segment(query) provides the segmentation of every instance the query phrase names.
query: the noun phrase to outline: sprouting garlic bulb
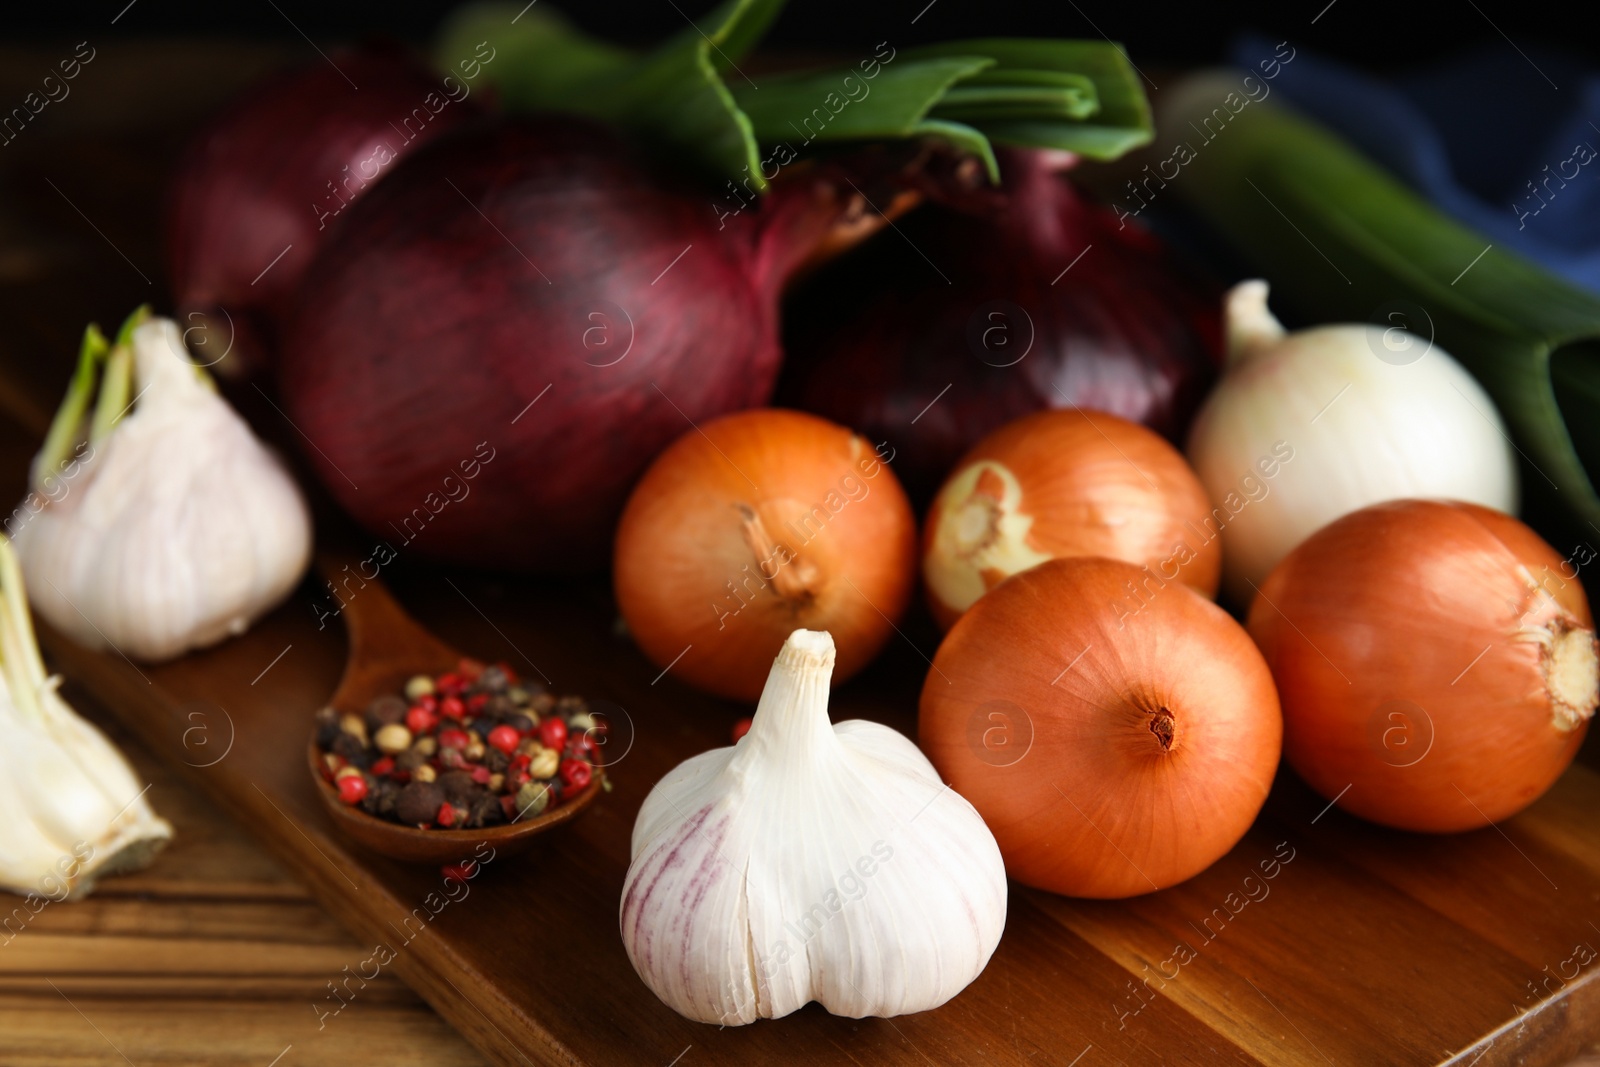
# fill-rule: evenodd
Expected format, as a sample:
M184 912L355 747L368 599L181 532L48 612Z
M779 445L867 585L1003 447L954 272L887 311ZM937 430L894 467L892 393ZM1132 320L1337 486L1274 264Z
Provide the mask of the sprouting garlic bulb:
M0 813L0 889L57 901L87 893L99 876L145 866L173 835L171 826L154 814L142 787L124 758L96 728L78 716L58 695L59 677L46 677L28 614L19 566L6 539L0 536Z
M1238 284L1227 297L1228 368L1192 426L1187 453L1209 495L1213 511L1189 519L1192 549L1222 537L1224 589L1236 603L1247 606L1274 566L1309 535L1335 519L1375 503L1404 498L1452 498L1514 514L1518 496L1515 457L1494 404L1472 376L1443 349L1393 323L1327 325L1287 334L1267 307L1268 284L1258 280Z
M826 699L836 651L829 633L797 629L774 662L749 732L735 746L703 753L679 765L655 786L638 814L619 916L626 950L641 978L669 1007L696 1021L728 1025L784 1016L815 1000L832 1013L849 1017L890 1016L936 1008L975 980L995 950L1004 925L1008 889L997 842L973 807L945 785L914 743L887 726L856 720L830 726Z
M292 591L308 565L312 538L308 510L299 490L278 458L269 452L188 357L176 323L158 317L131 330L135 403L69 477L61 476L65 493L24 522L15 539L36 610L52 624L88 647L112 647L127 657L157 662L238 634Z

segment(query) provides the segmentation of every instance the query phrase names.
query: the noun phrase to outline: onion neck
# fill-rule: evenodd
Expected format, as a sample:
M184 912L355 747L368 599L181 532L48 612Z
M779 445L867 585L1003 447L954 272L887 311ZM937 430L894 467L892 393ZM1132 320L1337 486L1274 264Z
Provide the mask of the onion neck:
M767 530L759 513L752 506L740 504L739 508L741 519L741 531L746 544L755 556L760 577L769 583L776 594L786 600L797 602L810 601L818 592L821 576L817 567L802 558L785 544L774 541Z
M1228 292L1226 299L1226 352L1227 366L1231 369L1273 347L1286 336L1286 331L1267 307L1269 287L1267 282L1258 279L1241 282Z
M796 163L792 171L778 175L744 229L751 243L751 272L758 289L775 305L789 283L859 244L922 203L925 195L918 185L924 160L907 160L898 154L867 152L856 158L819 165Z

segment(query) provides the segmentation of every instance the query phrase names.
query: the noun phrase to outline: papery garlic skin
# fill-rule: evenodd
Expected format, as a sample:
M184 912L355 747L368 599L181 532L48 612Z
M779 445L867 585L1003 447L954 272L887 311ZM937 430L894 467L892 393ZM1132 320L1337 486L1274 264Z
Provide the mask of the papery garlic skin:
M735 746L706 752L682 763L657 783L638 814L620 910L623 943L640 977L669 1007L694 1020L728 1026L787 1015L815 999L833 1014L851 1017L889 1016L937 1008L972 982L987 964L1003 931L1008 896L1004 867L995 839L973 807L946 786L914 743L886 726L859 720L830 725L826 708L835 647L828 633L797 630L776 659L749 731Z
M5 825L0 828L0 887L16 893L58 898L58 887L66 888L65 897L77 898L91 890L99 876L145 867L172 836L172 826L155 814L130 766L99 730L72 711L54 691L60 678L51 678L38 694L46 715L43 723L20 714L3 680L0 684L0 783L0 810L6 813Z
M1223 587L1236 604L1248 605L1272 568L1304 539L1328 523L1371 504L1408 497L1464 500L1514 515L1519 495L1515 457L1496 407L1477 381L1443 349L1401 328L1362 324L1328 325L1287 334L1267 308L1267 282L1240 282L1227 298L1228 370L1199 411L1190 433L1187 455L1212 499L1213 511L1190 520L1196 539L1223 538Z
M54 626L89 648L112 648L133 659L159 662L238 634L289 594L306 570L311 552L311 522L304 498L283 465L189 361L179 329L170 319L152 319L132 331L137 402L84 463L64 498L43 508L14 537L35 609Z
M98 876L145 866L172 836L172 827L154 814L141 784L120 752L95 727L77 715L57 693L60 678L45 675L28 611L19 567L10 544L0 536L0 814L0 889L59 900L88 893Z

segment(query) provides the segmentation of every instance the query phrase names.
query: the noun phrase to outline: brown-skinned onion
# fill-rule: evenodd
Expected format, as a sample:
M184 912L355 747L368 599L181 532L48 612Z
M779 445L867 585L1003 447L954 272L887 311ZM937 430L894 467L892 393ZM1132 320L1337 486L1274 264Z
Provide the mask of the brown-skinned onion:
M1247 633L1222 610L1178 581L1148 588L1148 597L1128 611L1127 586L1147 573L1128 563L1097 558L1073 558L1048 561L1007 580L972 606L946 635L922 690L919 742L949 784L979 810L997 839L1010 876L1029 885L1074 896L1118 898L1162 889L1191 877L1225 854L1248 829L1268 794L1279 758L1282 724L1270 673Z
M1477 828L1513 815L1546 791L1576 755L1595 707L1600 674L1590 613L1575 567L1517 519L1467 503L1408 500L1370 506L1327 525L1286 556L1264 582L1250 611L1249 628L1272 668L1283 701L1286 758L1313 788L1352 814L1407 830L1446 832Z
M1036 412L1013 421L981 440L957 465L936 496L924 527L922 567L931 612L946 630L979 597L1011 575L1053 557L1102 556L1146 566L1165 580L1179 579L1209 598L1215 595L1220 579L1221 541L1205 524L1212 509L1203 486L1179 452L1153 431L1117 416L1075 408Z
M690 430L658 457L632 492L617 530L614 555L614 583L619 606L635 640L651 660L688 684L731 699L755 701L764 685L774 657L795 629L828 630L837 648L835 684L863 668L893 633L914 584L915 521L899 481L866 440L824 419L799 412L765 409L724 416Z

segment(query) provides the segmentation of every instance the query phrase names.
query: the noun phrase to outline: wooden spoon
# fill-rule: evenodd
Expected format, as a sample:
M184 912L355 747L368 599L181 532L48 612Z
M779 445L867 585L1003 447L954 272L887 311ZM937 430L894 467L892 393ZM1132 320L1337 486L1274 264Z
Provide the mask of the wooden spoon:
M354 559L324 550L317 557L318 570L340 590L349 648L344 675L330 703L340 713L362 714L376 696L401 693L407 680L418 674L436 675L457 669L461 654L432 635L408 615L380 582L357 576ZM540 834L574 819L589 807L601 791L603 770L598 752L593 755L594 771L592 783L572 798L538 816L512 823L472 829L422 829L368 814L358 806L344 804L322 774L315 729L308 745L308 764L316 793L335 824L352 838L373 851L402 861L452 864L470 858L480 843L486 842L501 855L524 850Z

